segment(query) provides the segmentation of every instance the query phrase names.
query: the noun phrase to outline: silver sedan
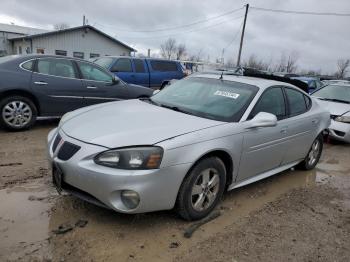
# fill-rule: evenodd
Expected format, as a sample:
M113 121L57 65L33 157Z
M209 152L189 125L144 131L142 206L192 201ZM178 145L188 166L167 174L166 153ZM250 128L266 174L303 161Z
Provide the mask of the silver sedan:
M331 115L331 124L329 128L329 136L334 139L344 142L350 143L350 84L338 83L326 86L313 93L312 96L320 100L319 102L321 106L329 111Z
M80 109L67 114L62 118L58 128L51 131L48 136L48 152L53 171L53 181L59 191L64 190L95 204L125 213L137 213L171 209L175 208L184 219L191 220L201 219L211 212L219 202L225 190L231 190L254 182L295 166L308 170L314 168L321 155L323 144L323 133L330 125L330 114L319 106L318 102L306 93L287 83L239 76L222 76L205 74L192 76L174 83L150 98L101 104Z

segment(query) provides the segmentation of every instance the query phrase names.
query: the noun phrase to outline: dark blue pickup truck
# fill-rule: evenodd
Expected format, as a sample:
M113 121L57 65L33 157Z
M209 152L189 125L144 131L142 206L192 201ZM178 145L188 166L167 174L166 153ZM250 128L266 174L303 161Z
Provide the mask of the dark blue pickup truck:
M164 87L170 80L175 79L180 79L186 76L185 71L180 62L176 61L148 58L122 57L106 56L94 60L95 63L109 70L120 78L124 81L128 83L140 85L151 88L156 89Z

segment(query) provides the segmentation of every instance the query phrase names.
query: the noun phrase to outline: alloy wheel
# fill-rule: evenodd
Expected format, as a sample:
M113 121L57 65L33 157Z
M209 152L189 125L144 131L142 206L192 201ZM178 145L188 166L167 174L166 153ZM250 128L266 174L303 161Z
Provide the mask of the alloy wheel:
M191 203L193 208L197 211L203 211L209 208L213 204L217 197L219 191L220 185L220 178L216 169L212 168L209 168L202 171L197 178L196 181L193 185L191 195L192 201Z
M2 112L2 117L6 124L12 127L19 128L23 127L29 123L31 121L33 114L31 107L25 102L21 101L11 101L4 106Z
M319 155L320 149L320 142L317 138L313 143L310 151L308 155L308 164L311 166L316 162Z

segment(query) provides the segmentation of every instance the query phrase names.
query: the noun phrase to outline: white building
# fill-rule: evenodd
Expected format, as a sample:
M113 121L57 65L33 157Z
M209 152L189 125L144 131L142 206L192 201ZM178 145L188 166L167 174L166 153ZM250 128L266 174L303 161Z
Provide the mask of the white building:
M14 25L4 24L0 23L0 56L8 55L13 54L12 45L11 39L17 37L29 35L42 33L47 32L47 30L37 29L35 28L25 27Z
M10 54L24 54L28 53L43 54L59 55L75 57L85 59L108 55L130 56L132 52L136 52L136 50L99 30L89 25L82 26L56 31L44 32L32 34L8 37L8 41L10 42L11 50Z

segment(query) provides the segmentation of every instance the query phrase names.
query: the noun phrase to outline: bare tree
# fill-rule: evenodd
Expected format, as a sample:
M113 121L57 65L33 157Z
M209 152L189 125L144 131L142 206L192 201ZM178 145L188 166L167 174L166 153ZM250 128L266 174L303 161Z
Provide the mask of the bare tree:
M170 60L171 58L175 56L177 51L176 40L173 38L169 38L165 43L161 44L160 48L161 50L161 55L162 57Z
M186 48L185 44L179 44L177 48L176 55L176 59L179 60L183 58L186 54Z
M274 67L274 71L281 72L294 73L297 69L297 62L299 57L297 52L293 51L291 52L290 52L288 56L287 56L285 52L282 52L281 55L280 59Z
M59 23L57 24L56 24L52 27L54 27L54 30L61 30L68 29L70 26L66 23Z
M342 79L346 76L348 68L350 64L350 60L348 59L338 59L337 64L337 70L335 74L335 75L338 79Z
M285 69L286 72L289 73L294 73L297 69L297 62L299 57L297 53L297 52L294 51L289 54Z
M262 59L258 59L256 55L254 54L252 54L247 61L245 61L242 63L244 67L254 68L255 69L262 70L266 70L266 71L270 69L270 63L268 62L266 62Z

